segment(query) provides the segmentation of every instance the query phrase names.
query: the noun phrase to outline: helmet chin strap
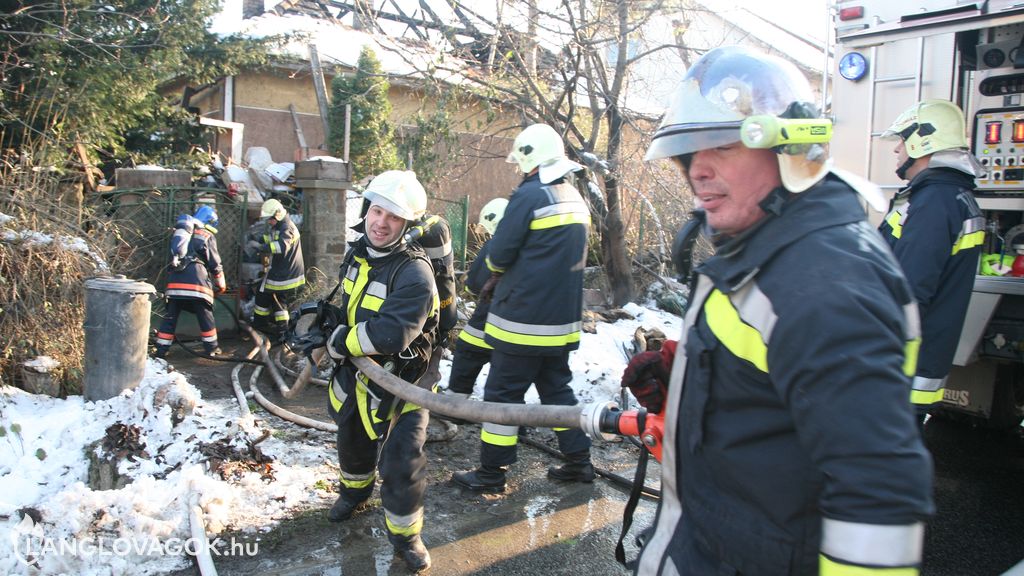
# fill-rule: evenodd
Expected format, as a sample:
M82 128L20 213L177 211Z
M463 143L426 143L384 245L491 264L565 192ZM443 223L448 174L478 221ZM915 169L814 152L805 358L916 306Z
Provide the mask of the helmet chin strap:
M902 165L897 168L895 172L901 180L906 180L906 174L916 161L916 158L908 158Z

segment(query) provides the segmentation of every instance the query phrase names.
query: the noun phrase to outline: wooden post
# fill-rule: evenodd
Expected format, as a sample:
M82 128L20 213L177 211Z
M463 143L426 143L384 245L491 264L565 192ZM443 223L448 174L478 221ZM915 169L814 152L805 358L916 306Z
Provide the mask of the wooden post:
M327 142L329 142L330 133L329 120L329 101L322 69L319 58L316 46L312 42L309 46L313 80L324 132L324 143L321 148L328 148Z

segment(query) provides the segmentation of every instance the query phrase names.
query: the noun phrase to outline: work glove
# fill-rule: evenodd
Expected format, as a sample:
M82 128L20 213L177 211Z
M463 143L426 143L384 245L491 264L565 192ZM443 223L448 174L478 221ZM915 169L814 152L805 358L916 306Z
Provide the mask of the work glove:
M347 349L345 342L350 329L347 325L341 324L336 327L328 338L326 343L326 347L329 355L332 359L339 363L345 362L347 355Z
M502 274L494 272L487 280L482 287L477 300L482 303L488 303L492 300L495 289L502 276Z
M621 386L630 390L640 404L652 413L661 413L663 410L677 342L672 340L665 340L660 351L648 351L637 354L630 360L622 376Z

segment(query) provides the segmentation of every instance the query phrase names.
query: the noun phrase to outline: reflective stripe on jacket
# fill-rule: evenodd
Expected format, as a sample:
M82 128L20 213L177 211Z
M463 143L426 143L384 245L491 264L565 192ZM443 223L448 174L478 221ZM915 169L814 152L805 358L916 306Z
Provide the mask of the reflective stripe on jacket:
M396 368L396 374L410 382L422 375L430 356L430 343L418 338L425 332L430 332L437 327L439 301L431 267L418 247L403 246L383 255L375 255L369 251L364 236L354 244L342 267L344 273L342 307L349 330L345 343L345 354L349 356L380 356L376 360L386 366L388 359L401 363L400 352L409 358L410 371ZM329 396L335 409L339 411L345 396L355 395L369 438L377 438L374 427L384 421L389 415L376 413L385 392L350 365L344 365L336 376L344 390L344 396L332 388ZM404 411L416 409L416 405L406 404ZM388 282L393 276L393 285L389 291ZM413 364L413 357L422 361Z
M459 334L458 339L472 346L488 351L494 348L485 342L485 327L490 308L490 302L482 302L478 300L472 314ZM479 293L491 274L486 265L486 259L489 252L489 241L482 245L475 259L466 275L464 284L466 289L475 294Z
M263 236L263 242L266 246L265 250L271 253L271 263L264 282L265 290L280 291L295 289L305 284L305 272L299 232L297 226L287 217L270 228Z
M922 331L922 344L912 399L915 404L931 404L942 399L944 379L950 371L968 307L984 239L985 220L972 193L974 185L974 178L954 168L928 168L915 176L908 186L897 193L879 229L901 265L920 308Z
M168 271L168 281L165 293L168 298L183 299L201 299L212 305L214 301L214 287L222 287L226 284L215 236L207 230L197 228L192 235L185 258L191 262L186 265Z
M486 343L506 353L525 355L556 355L578 348L582 323L582 293L590 215L586 205L576 189L562 180L543 186L536 174L525 178L512 196L494 235L489 242L489 253L485 260L490 271L504 274L495 290L485 329Z
M718 253L698 267L699 279L685 318L666 403L661 498L654 533L642 551L638 574L661 574L834 575L853 567L865 576L880 568L906 569L898 574L914 574L921 558L923 520L932 513L930 456L922 443L907 399L919 326L909 288L877 232L867 224L854 191L831 176L824 183L788 199L779 216L769 218L742 239L719 247Z

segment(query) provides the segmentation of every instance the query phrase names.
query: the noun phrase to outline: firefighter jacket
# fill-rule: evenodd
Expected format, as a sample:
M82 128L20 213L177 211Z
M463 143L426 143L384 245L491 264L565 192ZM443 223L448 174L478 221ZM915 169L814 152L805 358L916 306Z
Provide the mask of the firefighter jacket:
M985 221L973 195L974 177L953 168L927 168L913 178L907 187L897 193L879 230L891 247L909 282L921 313L922 341L912 399L915 404L930 404L942 400L943 382L951 368L970 299L984 237Z
M489 243L489 253L485 260L489 271L504 274L494 292L485 330L486 342L496 349L509 354L540 356L559 355L578 348L581 330L583 275L585 265L590 214L586 205L576 189L561 179L544 186L536 174L526 177L510 198L503 217Z
M415 382L426 370L437 331L439 302L431 267L422 249L415 245L402 244L388 252L377 251L369 246L364 236L353 243L341 268L343 289L342 308L348 329L344 342L344 354L351 357L374 355L380 364L408 382ZM374 426L386 418L393 398L349 364L344 364L336 375L329 394L332 407L338 412L345 399L354 393L370 439L378 438ZM407 404L403 411L417 409L415 405Z
M177 266L169 267L166 297L173 299L202 299L212 306L214 301L214 286L221 292L227 287L215 236L208 230L197 226L191 237L185 258L181 259Z
M299 232L297 226L287 217L265 231L262 238L262 251L271 253L271 263L265 279L264 289L271 291L283 291L297 288L305 284L305 272Z
M486 343L484 331L490 308L490 302L482 302L478 300L473 313L459 334L458 339L469 345L488 351L494 348ZM486 265L486 260L489 250L489 240L480 249L465 278L465 288L475 294L479 294L491 274Z
M755 229L725 245L696 269L698 276L673 365L666 404L662 473L662 496L653 533L641 553L638 574L838 575L855 565L862 576L884 567L906 567L900 574L916 574L921 557L924 519L934 511L931 496L932 463L915 424L908 398L918 326L915 307L900 269L876 231L867 223L854 191L832 175L804 193L790 195L777 214L764 219Z

